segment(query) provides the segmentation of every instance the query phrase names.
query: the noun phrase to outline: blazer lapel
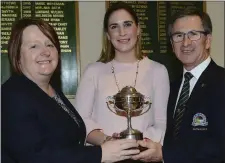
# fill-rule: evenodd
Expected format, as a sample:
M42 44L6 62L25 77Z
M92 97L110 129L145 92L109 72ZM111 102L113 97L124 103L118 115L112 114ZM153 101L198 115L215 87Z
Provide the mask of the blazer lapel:
M174 123L173 114L174 116L175 107L176 103L179 90L182 80L182 75L180 78L173 83L171 85L169 100L167 110L168 108L168 114L167 119L168 117L168 123L172 125L167 127L170 127L172 130L172 127Z
M200 99L202 100L202 98L204 95L205 89L207 89L208 84L213 80L211 75L212 75L213 72L211 71L213 70L215 65L217 65L212 61L211 61L207 68L204 70L194 87L192 92L187 103L187 105L188 107L193 104Z

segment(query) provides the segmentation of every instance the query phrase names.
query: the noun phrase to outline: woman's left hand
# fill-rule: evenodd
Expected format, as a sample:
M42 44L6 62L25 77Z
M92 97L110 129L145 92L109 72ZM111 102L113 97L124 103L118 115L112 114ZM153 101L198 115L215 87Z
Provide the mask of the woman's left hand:
M132 156L132 159L135 160L140 160L144 162L155 162L162 161L162 147L160 143L153 142L153 141L149 139L146 139L138 141L138 144L143 147L147 148L147 150L141 152L140 154Z

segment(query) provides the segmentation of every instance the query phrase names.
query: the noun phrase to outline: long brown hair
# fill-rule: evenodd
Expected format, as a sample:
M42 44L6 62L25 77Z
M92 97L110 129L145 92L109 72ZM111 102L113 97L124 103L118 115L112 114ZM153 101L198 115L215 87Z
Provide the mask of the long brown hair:
M112 44L110 40L107 39L107 35L106 34L108 31L108 22L111 15L113 13L118 10L124 10L128 12L130 14L134 21L137 27L139 23L139 22L138 18L135 12L129 5L124 2L119 2L112 4L112 6L108 8L108 9L105 14L104 18L103 29L103 34L102 43L103 45L101 54L99 59L97 60L100 62L106 63L109 62L114 59L115 55L115 49ZM142 59L144 55L141 51L141 31L137 39L137 41L135 47L136 51L135 56L136 54L137 59Z

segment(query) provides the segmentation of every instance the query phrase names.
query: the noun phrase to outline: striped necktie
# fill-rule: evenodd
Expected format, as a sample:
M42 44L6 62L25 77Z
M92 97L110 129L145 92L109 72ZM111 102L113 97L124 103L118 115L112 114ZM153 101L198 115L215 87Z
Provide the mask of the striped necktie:
M177 139L179 131L183 117L183 116L185 112L186 106L186 104L189 98L190 84L189 82L193 76L190 72L186 72L184 75L185 80L184 81L184 82L180 95L175 112L174 119L175 124L174 127L174 138Z

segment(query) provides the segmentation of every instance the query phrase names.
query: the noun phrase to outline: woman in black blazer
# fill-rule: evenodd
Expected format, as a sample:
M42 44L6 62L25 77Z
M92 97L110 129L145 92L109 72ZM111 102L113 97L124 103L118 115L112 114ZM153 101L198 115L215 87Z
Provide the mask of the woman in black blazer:
M52 26L41 20L27 19L21 19L14 25L9 42L8 53L10 62L15 73L8 81L2 85L2 162L32 163L90 163L113 162L130 158L132 154L137 154L140 150L125 150L132 147L137 147L136 141L132 140L116 140L104 142L101 146L84 146L86 135L86 129L83 121L73 106L59 89L51 84L51 78L58 65L60 50L60 44L57 35Z

